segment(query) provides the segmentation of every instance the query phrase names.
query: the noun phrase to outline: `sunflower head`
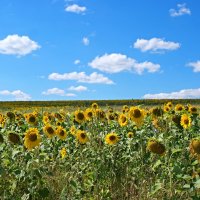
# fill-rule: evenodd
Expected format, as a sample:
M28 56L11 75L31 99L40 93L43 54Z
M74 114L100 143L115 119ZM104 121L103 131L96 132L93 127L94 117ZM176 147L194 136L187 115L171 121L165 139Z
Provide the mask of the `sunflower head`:
M71 126L70 131L71 134L75 136L76 135L76 131L77 131L75 126L73 126L75 125Z
M169 102L165 105L168 106L171 110L173 106L172 102Z
M120 125L121 126L126 126L128 124L128 120L125 114L120 114L118 118L118 122Z
M61 158L64 159L66 156L66 148L63 147L60 151Z
M75 118L75 121L79 123L83 123L85 120L85 115L83 111L79 110L77 110L77 112L76 110L74 114Z
M91 108L87 108L84 112L84 113L86 120L90 120L89 121L92 119L93 115L93 110Z
M7 112L6 115L9 120L15 120L15 114L12 112Z
M116 144L119 140L119 136L115 133L110 133L105 136L105 140L106 144L111 145L112 145Z
M191 125L191 120L190 116L186 115L188 114L185 114L181 115L181 126L185 129L189 128Z
M179 112L184 110L184 106L181 104L177 104L175 107L175 111L178 111Z
M97 107L99 107L97 103L92 103L91 107L93 107L91 108L95 110L99 108Z
M20 136L18 134L11 132L8 134L8 140L13 144L19 144L20 142Z
M28 123L28 124L32 125L36 125L37 123L37 119L35 115L31 113L27 115L26 119Z
M129 111L129 118L133 121L138 125L141 125L143 123L144 115L144 111L141 109L137 107L131 107Z
M177 114L176 114L172 116L172 120L175 124L177 127L181 127L181 116Z
M85 131L83 130L77 130L76 135L76 137L79 143L84 144L87 142L88 142L88 137Z
M154 139L150 139L148 142L147 146L147 150L148 150L153 153L160 155L164 155L165 151L165 146L156 140Z
M128 113L129 111L129 107L126 105L124 105L122 109L123 113Z
M46 124L43 128L43 132L47 135L48 138L52 138L55 134L55 130L53 128L50 124Z
M163 115L163 109L158 107L153 108L151 110L151 114L152 112L153 117L159 117Z
M195 138L191 140L190 144L189 148L190 146L190 150L191 154L196 154L200 155L200 139L196 138Z
M166 105L164 107L164 112L169 112L171 109L172 108Z
M127 135L128 138L133 138L134 137L134 133L132 132L128 132Z
M39 145L41 141L41 137L37 128L30 128L26 131L24 139L24 144L27 149L30 150L37 146L39 146Z
M65 129L61 126L57 126L56 130L56 134L61 140L65 140L67 136L67 133Z
M194 114L198 114L198 110L197 107L194 106L190 106L189 108L189 112L194 115Z

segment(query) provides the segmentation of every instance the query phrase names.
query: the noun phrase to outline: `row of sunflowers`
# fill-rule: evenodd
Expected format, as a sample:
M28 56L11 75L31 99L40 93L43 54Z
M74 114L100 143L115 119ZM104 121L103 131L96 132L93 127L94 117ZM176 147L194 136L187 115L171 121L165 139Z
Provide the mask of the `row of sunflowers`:
M66 108L56 110L46 109L29 111L23 110L5 111L0 114L0 157L2 161L0 165L0 199L49 199L53 198L60 199L149 199L166 197L167 199L182 198L199 198L200 178L200 168L199 164L200 156L200 124L199 107L190 105L174 104L169 102L161 106L146 108L139 106L129 106L125 105L116 110L111 107L100 108L96 102L86 108L79 108L70 113Z

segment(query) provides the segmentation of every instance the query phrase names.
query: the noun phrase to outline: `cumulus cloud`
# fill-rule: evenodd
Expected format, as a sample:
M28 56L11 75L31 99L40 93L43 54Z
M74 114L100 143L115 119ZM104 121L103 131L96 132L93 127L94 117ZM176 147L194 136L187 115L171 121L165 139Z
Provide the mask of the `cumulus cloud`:
M175 9L171 9L169 10L170 16L175 17L181 16L184 15L191 15L191 10L188 8L186 8L186 4L185 3L183 4L177 4L177 10Z
M0 95L7 96L15 97L14 98L14 100L21 101L26 101L31 100L31 96L30 95L25 93L20 90L8 91L10 90L2 90L1 92L0 90Z
M88 75L85 74L85 72L73 72L69 73L63 73L65 74L53 73L48 76L49 81L50 80L76 80L78 82L87 83L91 83L108 84L113 84L113 81L101 74L94 72L92 74Z
M125 55L121 54L113 53L111 54L106 54L100 57L98 56L92 61L89 63L87 64L90 66L95 69L109 73L117 73L123 71L133 71L139 74L141 74L146 70L151 73L153 73L159 70L160 69L160 65L145 61L145 62L140 63L138 62L134 59L130 58Z
M82 41L85 46L88 46L90 42L88 38L87 37L83 37Z
M76 87L74 86L72 86L68 88L68 90L80 92L89 90L87 88L87 87L81 85Z
M171 50L175 50L179 48L180 48L180 44L178 43L173 42L169 41L164 41L163 39L159 38L153 38L149 40L143 39L136 39L138 40L134 43L133 47L139 49L143 52L150 51L156 52L161 50L162 51Z
M195 62L191 62L187 64L189 67L192 67L194 72L200 72L200 61L199 60Z
M83 13L88 9L86 7L77 5L78 4L74 4L67 6L65 9L65 11L79 14L82 13Z
M142 97L145 99L181 99L196 98L200 98L200 88L196 88L198 89L184 89L177 92L166 93L150 94L146 94Z
M80 60L78 59L74 61L75 66L76 65L80 64Z
M20 56L24 56L31 53L31 52L40 48L40 47L36 42L31 40L28 36L21 36L14 34L16 35L9 35L5 38L2 40L0 40L0 54L15 55Z
M58 88L50 88L52 89L48 89L48 90L41 93L44 95L51 95L66 96L72 96L70 97L77 96L75 94L71 93L67 93L63 90Z

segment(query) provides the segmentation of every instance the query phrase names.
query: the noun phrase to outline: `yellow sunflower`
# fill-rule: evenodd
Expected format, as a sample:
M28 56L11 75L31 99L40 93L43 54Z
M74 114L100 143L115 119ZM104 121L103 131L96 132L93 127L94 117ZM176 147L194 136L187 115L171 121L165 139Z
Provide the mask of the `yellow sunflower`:
M56 134L61 140L65 140L67 136L67 133L65 129L61 126L57 126L56 129Z
M39 145L41 141L41 137L37 128L30 128L26 131L24 139L24 144L27 149L30 150L37 146L39 146Z
M165 153L165 146L158 141L154 139L150 139L148 142L147 146L147 150L151 151L153 153L160 155L164 155Z
M91 120L93 116L93 112L91 108L87 108L84 112L84 113L86 120L90 121Z
M129 118L137 124L135 125L141 125L143 122L145 115L144 116L144 111L141 109L137 107L131 107L129 111Z
M156 108L152 108L150 111L151 115L152 113L153 118L159 117L163 115L163 109L158 107L154 107Z
M85 131L81 130L77 130L76 135L76 137L79 142L79 143L84 144L87 142L88 142L88 137Z
M191 140L190 144L189 148L190 146L190 152L191 154L195 154L200 155L200 139L199 138L195 138Z
M129 107L126 105L124 105L122 109L123 113L125 113L129 112Z
M96 109L100 108L99 107L97 103L92 103L91 108L92 106L92 109L96 110Z
M197 114L198 112L198 111L197 107L193 106L190 106L189 108L189 112L192 114Z
M128 132L127 135L128 138L133 138L134 134L133 132Z
M66 148L63 147L60 151L61 158L64 159L66 156Z
M116 144L119 140L119 138L117 134L115 133L110 133L105 136L105 140L106 144L111 145L112 145Z
M48 138L52 138L55 134L55 130L53 128L50 124L46 124L43 128L43 132L47 135Z
M20 142L20 136L18 134L11 132L8 134L8 140L13 144L19 144Z
M175 107L175 111L183 111L184 110L184 106L181 104L177 104Z
M164 112L168 112L172 109L167 105L165 105L164 108Z
M80 110L76 110L74 114L75 118L75 121L79 123L83 123L85 120L85 116L84 112Z
M128 124L128 120L125 114L120 114L118 120L118 124L119 122L120 126L126 126Z
M168 106L171 110L173 106L172 102L169 102L165 105Z
M75 136L76 135L76 131L77 131L75 126L73 126L75 125L71 126L70 131L71 134Z
M37 119L35 115L31 113L30 113L26 116L26 120L28 124L35 126L37 123Z
M187 114L183 114L182 116L181 114L181 126L185 129L189 128L191 125L191 119Z

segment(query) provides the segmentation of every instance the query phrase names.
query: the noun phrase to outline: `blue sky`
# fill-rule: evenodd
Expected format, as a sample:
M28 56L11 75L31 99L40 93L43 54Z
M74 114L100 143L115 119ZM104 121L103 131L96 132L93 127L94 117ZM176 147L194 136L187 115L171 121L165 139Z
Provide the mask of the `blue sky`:
M40 1L30 0L0 0L0 9L0 100L49 100L116 99L171 98L200 98L200 14L199 10L200 1L194 0L177 1L173 0L162 1L158 0L128 0L124 1L104 0L44 0Z

